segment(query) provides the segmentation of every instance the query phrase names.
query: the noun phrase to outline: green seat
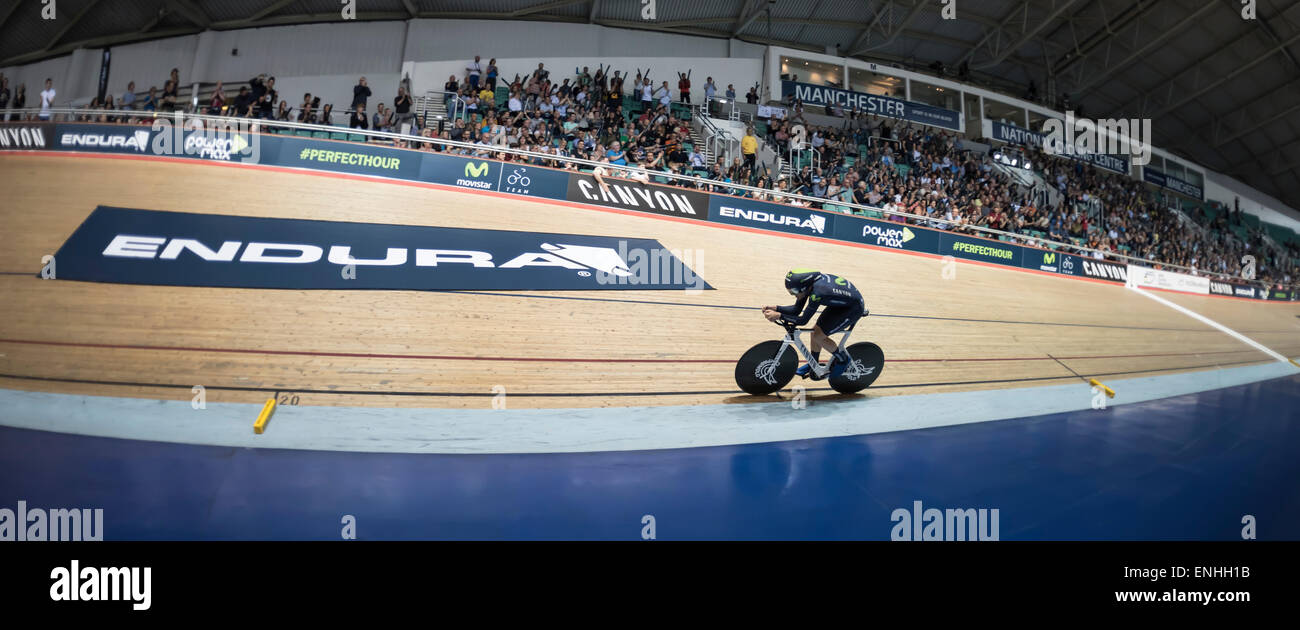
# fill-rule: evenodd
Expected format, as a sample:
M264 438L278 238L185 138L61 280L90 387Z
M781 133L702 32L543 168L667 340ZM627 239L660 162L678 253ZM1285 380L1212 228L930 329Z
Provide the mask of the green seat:
M329 135L330 139L335 140L342 140L346 141L348 139L348 135L344 133L336 132L331 132Z
M308 130L296 130L295 133L297 136L304 137L312 137L312 132Z
M366 138L365 136L358 134L348 134L348 140L352 142L365 142Z
M329 139L330 135L328 132L320 131L316 131L312 133L314 138L325 139Z

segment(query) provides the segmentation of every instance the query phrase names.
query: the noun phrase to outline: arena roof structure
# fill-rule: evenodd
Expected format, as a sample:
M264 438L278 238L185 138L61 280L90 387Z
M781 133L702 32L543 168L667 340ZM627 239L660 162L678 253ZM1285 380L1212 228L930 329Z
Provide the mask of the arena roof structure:
M654 19L643 19L643 0L356 0L357 20L456 19L498 19L572 22L742 40L891 63L924 72L942 63L947 73L968 75L970 82L1021 97L1032 80L1041 96L1066 94L1092 118L1151 118L1156 146L1247 183L1300 209L1300 2L1280 0L951 0L956 19L945 19L945 2L934 0L654 0ZM0 1L0 67L62 55L78 48L94 48L214 30L340 21L339 0L57 0L57 7L68 19L42 20L39 0ZM1253 6L1254 19L1242 17Z

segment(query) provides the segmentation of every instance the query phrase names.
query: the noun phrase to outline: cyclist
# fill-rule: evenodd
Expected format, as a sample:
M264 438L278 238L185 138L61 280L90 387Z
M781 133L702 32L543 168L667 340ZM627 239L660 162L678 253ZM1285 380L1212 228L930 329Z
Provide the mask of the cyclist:
M792 269L785 276L785 285L789 293L797 297L797 302L791 306L763 306L763 314L770 322L780 320L799 326L806 325L820 306L825 306L812 332L810 346L812 357L820 363L819 354L823 347L831 351L830 376L839 377L851 361L848 353L828 337L852 327L857 320L868 313L862 297L852 283L841 277L809 269ZM795 372L806 379L811 371L811 364L805 364Z

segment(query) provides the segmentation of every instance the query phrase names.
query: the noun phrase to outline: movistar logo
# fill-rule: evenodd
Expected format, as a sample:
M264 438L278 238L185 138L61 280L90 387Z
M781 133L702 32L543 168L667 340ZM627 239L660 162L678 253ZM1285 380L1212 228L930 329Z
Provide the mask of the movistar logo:
M481 162L476 164L473 162L467 162L464 169L465 178L458 178L456 183L460 186L489 190L494 189L494 183L490 180L480 179L489 176L490 166L488 162Z
M1056 260L1056 254L1053 252L1048 252L1043 254L1043 264L1054 264Z

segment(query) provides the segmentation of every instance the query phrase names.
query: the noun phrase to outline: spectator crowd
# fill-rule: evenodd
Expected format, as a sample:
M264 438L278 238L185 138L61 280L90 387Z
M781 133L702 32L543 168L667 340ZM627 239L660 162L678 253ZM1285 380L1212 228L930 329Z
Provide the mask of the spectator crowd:
M956 133L832 107L824 116L805 116L803 104L789 100L781 118L753 120L730 163L720 156L709 161L691 139L690 72L677 72L673 83L637 69L634 76L600 64L557 77L543 64L507 80L495 61L475 56L459 75L449 75L441 96L453 118L432 123L416 116L408 80L404 80L390 103L383 99L368 110L373 93L365 77L359 79L345 113L307 92L296 106L277 92L274 77L262 73L230 93L218 82L199 108L206 114L332 125L345 115L347 128L406 132L413 137L396 145L577 170L570 157L599 163L595 175L658 182L794 205L851 213L847 203L877 208L887 220L967 233L995 230L1005 239L1036 245L1043 239L1073 244L1064 250L1096 258L1137 257L1209 272L1240 275L1243 255L1255 255L1260 281L1289 284L1300 275L1291 263L1300 255L1294 242L1268 248L1256 232L1243 241L1227 228L1242 221L1239 211L1210 218L1197 207L1190 218L1140 181L1101 171L1083 162L1024 148L1037 177L1032 185L996 163L989 152L970 150ZM114 115L93 110L175 111L178 107L179 71L174 68L161 87L138 93L132 81L119 98L94 99L80 119L112 121ZM11 92L6 78L0 75L0 109L25 107L25 85ZM779 156L807 155L785 176L776 162L757 159L760 142ZM737 99L733 84L724 91L708 76L702 86L707 101L716 97ZM49 80L41 94L42 111L52 106L56 94ZM523 149L539 156L522 157L504 149ZM744 100L758 103L757 89L751 89ZM458 147L436 142L434 138L465 143ZM672 175L693 175L696 181L672 179ZM737 183L760 190L737 189ZM819 201L795 199L795 194Z

